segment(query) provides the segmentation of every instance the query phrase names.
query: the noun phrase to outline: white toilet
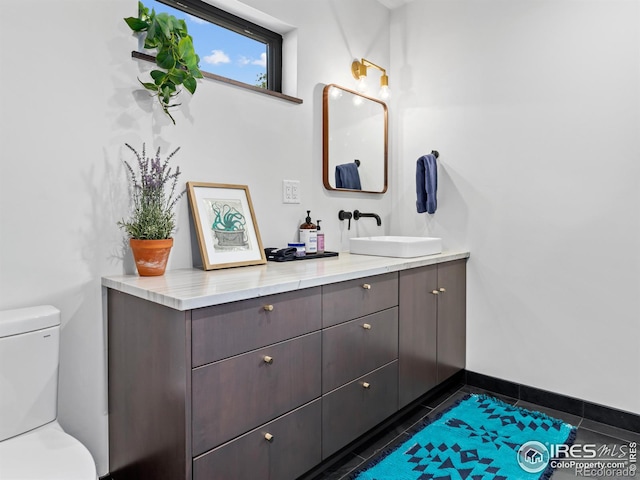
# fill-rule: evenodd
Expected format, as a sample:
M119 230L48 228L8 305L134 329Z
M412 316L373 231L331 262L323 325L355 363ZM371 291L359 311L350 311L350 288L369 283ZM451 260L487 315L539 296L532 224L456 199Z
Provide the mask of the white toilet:
M40 306L0 312L0 480L97 480L95 462L85 446L64 431L56 420L57 412L60 312L52 306Z

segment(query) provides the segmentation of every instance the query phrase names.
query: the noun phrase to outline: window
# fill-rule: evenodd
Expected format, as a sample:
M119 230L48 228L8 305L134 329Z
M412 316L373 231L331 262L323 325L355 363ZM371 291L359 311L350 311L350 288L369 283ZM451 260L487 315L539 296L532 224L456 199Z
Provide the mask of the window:
M274 32L199 0L145 0L145 6L158 12L165 12L185 20L189 33L192 37L196 52L200 58L199 66L202 71L225 77L247 84L278 92L282 92L282 36Z

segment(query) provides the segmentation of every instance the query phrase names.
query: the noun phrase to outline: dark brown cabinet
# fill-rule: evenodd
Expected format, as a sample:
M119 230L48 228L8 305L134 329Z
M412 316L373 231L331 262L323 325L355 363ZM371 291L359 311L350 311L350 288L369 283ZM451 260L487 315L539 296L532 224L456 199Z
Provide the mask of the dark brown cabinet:
M193 368L202 365L311 332L319 330L321 326L322 305L320 287L290 292L193 310L191 315L192 322Z
M407 270L400 272L399 285L400 296L399 303L400 314L399 327L399 407L402 408L465 367L466 353L466 260L459 260Z
M394 272L386 274L352 280L322 286L322 316L323 328L373 313L398 305L398 274Z
M438 298L437 366L438 370L437 382L441 383L459 371L465 368L466 364L466 259L458 261L438 264Z
M111 475L116 480L152 478L156 480L295 478L321 462L321 287L308 289L182 312L110 289L108 293L109 332L109 438Z
M321 431L318 427L321 420L321 401L318 399L250 432L195 459L193 476L193 480L216 480L247 479L256 480L293 479L305 473L308 469L321 462Z
M398 273L390 273L323 286L323 336L322 409L322 457L325 459L397 411L398 306Z
M397 359L398 355L398 307L389 309L322 330L323 367L322 374L322 393L326 393L385 364Z
M323 416L322 439L322 458L326 458L363 434L397 411L397 359L389 364L352 381L322 397Z
M319 331L194 369L192 373L192 407L193 455L198 455L255 427L304 404L320 397L321 367L321 336Z
M116 480L142 479L167 480L267 479L294 480L463 367L465 359L465 261L461 260L377 275L283 293L190 310L180 311L109 288L108 293L108 358L110 474Z
M399 285L400 298L399 343L399 408L403 407L419 397L437 384L437 297L430 292L437 287L437 265L433 265L400 272Z

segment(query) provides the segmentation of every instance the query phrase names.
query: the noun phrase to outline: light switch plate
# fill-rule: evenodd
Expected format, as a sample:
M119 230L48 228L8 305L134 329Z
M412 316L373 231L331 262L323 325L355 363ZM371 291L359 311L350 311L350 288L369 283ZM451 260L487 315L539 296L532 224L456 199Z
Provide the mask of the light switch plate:
M283 180L283 203L296 204L300 204L300 181L296 180Z

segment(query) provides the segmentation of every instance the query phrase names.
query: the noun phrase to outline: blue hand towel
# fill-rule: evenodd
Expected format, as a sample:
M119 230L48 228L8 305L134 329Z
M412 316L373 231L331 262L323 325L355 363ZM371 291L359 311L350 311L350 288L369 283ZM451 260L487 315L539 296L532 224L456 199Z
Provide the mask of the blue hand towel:
M358 170L358 166L354 163L346 163L348 164L337 165L335 171L336 188L341 188L357 190L361 190L361 184Z
M430 214L436 213L437 205L437 200L436 196L437 188L437 165L435 155L428 154L421 157L417 160L416 177L416 184L417 200L416 204L418 213L422 213L426 212Z

